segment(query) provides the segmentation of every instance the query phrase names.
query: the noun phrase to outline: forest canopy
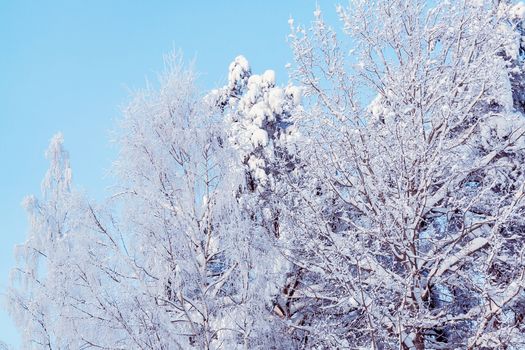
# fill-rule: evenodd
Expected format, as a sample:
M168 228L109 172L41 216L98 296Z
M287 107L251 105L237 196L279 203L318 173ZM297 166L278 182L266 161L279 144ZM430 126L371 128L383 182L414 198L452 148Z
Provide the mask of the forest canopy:
M354 0L337 8L340 23L326 23L318 8L308 26L290 22L288 41L294 57L287 85L278 86L274 71L252 72L248 59L238 55L224 72L228 83L211 91L198 90L194 73L177 54L170 55L158 86L138 91L123 110L115 139L120 151L111 169L117 184L108 199L96 203L73 185L69 157L62 134L53 136L46 154L49 164L40 195L24 200L30 223L28 239L16 249L17 261L7 299L8 309L22 334L25 349L525 349L525 47L524 34L525 5L501 1Z

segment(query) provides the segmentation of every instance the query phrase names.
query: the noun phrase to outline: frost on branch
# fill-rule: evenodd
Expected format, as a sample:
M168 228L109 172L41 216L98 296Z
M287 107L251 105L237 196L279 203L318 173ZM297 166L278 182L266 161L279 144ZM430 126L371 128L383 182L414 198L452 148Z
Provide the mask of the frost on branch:
M312 146L301 149L304 170L311 178L308 190L294 188L290 196L299 203L284 214L292 219L284 229L295 233L289 244L290 253L312 284L304 293L312 293L312 299L306 298L302 322L308 322L312 336L310 346L421 349L523 346L523 309L514 306L524 301L523 228L523 173L525 123L521 103L521 23L517 9L504 4L494 8L486 2L453 3L444 1L429 9L423 2L393 1L379 2L355 1L347 8L339 7L339 15L355 47L347 57L344 45L318 12L311 28L292 27L291 42L297 64L294 74L316 104L306 112ZM370 102L361 107L366 95ZM323 299L323 308L316 304Z
M96 206L72 189L68 158L59 135L52 140L48 154L51 164L43 183L42 198L26 200L32 226L27 240L21 247L9 299L11 312L24 335L25 348L184 349L520 349L525 347L525 125L523 89L523 5L499 1L433 2L396 0L376 1L356 0L338 10L343 30L332 29L317 7L310 29L289 21L295 63L289 66L293 83L278 87L273 70L254 75L245 57L237 56L229 67L227 85L203 95L195 87L193 74L176 55L170 57L158 85L135 93L125 110L116 139L121 151L113 169L117 183L107 202Z
M29 234L26 241L16 248L17 268L11 272L12 286L8 292L9 310L19 328L25 330L22 334L22 344L27 348L32 348L35 343L43 347L66 346L74 344L71 340L67 340L68 334L64 330L65 319L59 317L61 306L66 302L68 293L75 294L74 290L69 290L73 281L72 271L68 263L72 242L71 238L79 229L79 220L81 216L79 196L72 190L69 157L63 146L63 137L59 132L51 140L45 157L49 160L49 167L41 186L41 199L31 196L27 197L23 203L28 213L30 225Z

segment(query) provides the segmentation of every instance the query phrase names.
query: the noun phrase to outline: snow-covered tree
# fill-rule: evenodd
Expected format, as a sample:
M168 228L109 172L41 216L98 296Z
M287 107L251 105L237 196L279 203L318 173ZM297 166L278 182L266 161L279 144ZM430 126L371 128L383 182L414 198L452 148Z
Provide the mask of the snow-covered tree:
M334 31L323 20L318 9L312 29L292 26L291 40L298 66L294 75L305 87L314 104L305 114L303 124L310 127L301 158L309 161L307 172L312 178L307 186L295 189L290 195L304 204L287 213L293 219L287 229L297 232L290 243L290 258L310 273L312 282L302 288L313 304L322 301L305 327L311 333L309 346L419 349L428 348L519 348L523 346L524 251L523 216L523 170L525 119L515 107L513 86L509 77L510 57L516 58L516 20L509 20L509 5L480 2L443 2L433 5L423 1L353 1L349 7L338 9L344 28L354 47L349 53Z
M63 138L61 134L56 134L51 141L45 157L51 162L42 184L42 199L39 200L32 196L25 199L24 205L28 212L30 225L27 241L16 249L18 265L12 272L13 287L8 294L8 302L9 310L22 332L24 348L47 348L52 349L62 343L62 337L59 310L63 304L69 277L66 261L70 250L69 234L77 229L79 224L78 220L77 195L71 190L71 172L68 154L63 147Z
M266 293L261 296L272 312L275 325L273 333L278 333L279 347L294 347L302 341L292 332L286 331L290 319L294 317L295 293L300 274L299 268L289 263L282 254L283 232L281 228L281 222L287 219L281 215L282 207L294 204L284 200L288 190L287 179L292 172L300 172L301 162L297 155L297 148L295 142L301 135L295 124L295 115L301 112L301 89L289 83L286 87L276 86L275 72L269 69L260 75L252 74L248 61L243 56L239 56L230 64L227 85L220 89L212 91L206 98L222 108L226 133L230 146L234 149L240 162L244 166L245 182L237 194L238 203L246 216L250 218L254 227L249 236L250 240L261 240L257 247L268 247L263 251L254 247L253 264L258 265L258 278L265 278Z
M137 276L144 290L135 307L162 310L156 313L155 337L163 348L172 348L174 343L186 348L261 348L275 337L265 298L260 297L261 291L271 288L266 271L274 266L266 260L270 249L260 231L238 203L239 189L245 187L245 170L235 150L230 145L226 128L222 118L221 105L209 95L203 98L194 87L192 72L183 69L177 58L172 58L160 83L160 90L141 91L125 111L120 140L121 152L116 169L122 181L121 195L125 217L123 230L127 231L129 240L128 249L133 260L143 273Z
M114 166L115 192L102 204L96 204L72 188L69 160L60 134L54 137L46 154L51 164L42 186L42 199L26 199L31 225L27 241L17 249L18 261L8 295L9 309L24 336L23 348L72 349L470 349L519 349L525 347L525 168L524 27L525 5L497 1L352 0L348 6L337 8L343 30L332 29L317 8L311 29L290 22L290 42L296 62L290 69L293 83L278 87L273 70L254 75L246 58L238 55L229 67L227 85L205 94L197 90L193 71L185 67L179 55L170 55L158 85L137 92L123 113L116 139L120 152Z
M261 221L275 237L279 237L278 218L278 213L272 212L272 203L267 203L274 198L280 184L282 175L296 168L298 161L294 156L294 146L293 142L299 134L294 124L293 113L297 111L301 100L301 92L299 88L290 84L284 88L276 86L274 70L267 70L261 75L252 74L248 61L243 56L239 56L230 64L228 78L228 85L220 89L212 91L206 98L223 110L225 127L228 140L237 153L246 170L246 192L255 193L258 201L257 205L262 209L262 216Z

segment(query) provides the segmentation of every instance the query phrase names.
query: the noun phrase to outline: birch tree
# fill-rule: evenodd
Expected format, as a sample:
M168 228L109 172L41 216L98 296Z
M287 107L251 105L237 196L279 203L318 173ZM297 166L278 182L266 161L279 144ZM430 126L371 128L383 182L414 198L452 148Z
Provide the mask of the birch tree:
M27 241L17 249L18 261L8 295L9 309L22 333L24 349L441 349L519 349L525 347L525 249L524 194L525 130L523 82L525 5L484 1L427 2L422 0L353 1L338 10L341 29L333 29L317 8L310 28L290 22L290 43L295 60L290 71L292 83L278 87L273 70L254 75L246 58L237 56L229 67L227 85L204 94L195 87L195 76L178 55L168 56L159 81L136 93L125 108L115 138L120 151L113 168L116 184L108 198L99 205L72 187L69 159L60 134L54 137L46 154L51 164L43 182L41 199L30 197L25 201L31 223Z
M51 163L42 183L40 200L32 196L26 198L23 202L29 217L29 234L26 242L16 248L17 266L12 272L13 287L8 294L9 310L18 326L22 331L22 343L25 348L40 348L55 349L63 345L66 335L62 333L61 308L66 302L65 294L73 291L68 291L70 274L67 261L71 248L70 234L79 228L80 195L72 189L71 172L68 153L63 149L63 138L61 134L56 134L51 141L45 156Z

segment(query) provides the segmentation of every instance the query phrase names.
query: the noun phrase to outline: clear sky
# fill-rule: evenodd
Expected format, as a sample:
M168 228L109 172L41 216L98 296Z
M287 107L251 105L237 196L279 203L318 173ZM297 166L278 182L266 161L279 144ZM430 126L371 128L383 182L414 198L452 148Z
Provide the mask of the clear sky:
M291 56L286 40L289 16L293 16L298 23L309 23L316 5L315 0L231 1L126 1L122 0L50 1L0 0L0 287L2 294L8 282L9 269L14 265L13 246L24 241L27 230L26 216L20 204L25 195L37 193L47 165L43 155L49 140L58 130L63 132L66 146L70 152L75 184L84 189L94 198L101 198L112 180L106 175L116 152L110 141L110 133L119 117L119 109L128 99L130 90L144 87L146 76L153 80L162 69L163 54L175 48L182 50L187 59L196 58L196 68L201 74L200 83L205 89L222 85L226 81L228 64L238 54L246 55L256 73L270 68L276 71L278 81L287 82L285 67ZM3 308L0 312L0 340L17 347L20 338ZM335 2L329 1L321 6L327 17L335 18Z

